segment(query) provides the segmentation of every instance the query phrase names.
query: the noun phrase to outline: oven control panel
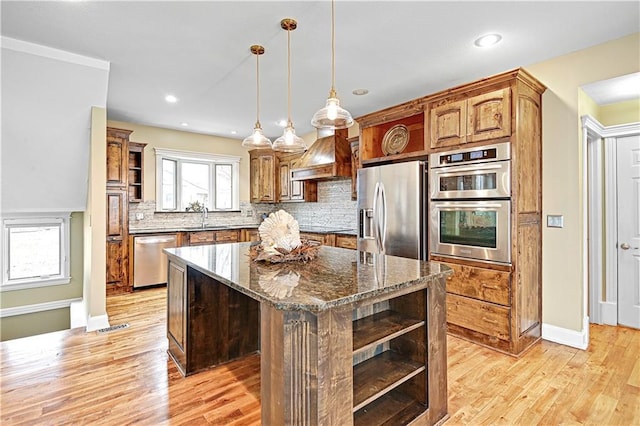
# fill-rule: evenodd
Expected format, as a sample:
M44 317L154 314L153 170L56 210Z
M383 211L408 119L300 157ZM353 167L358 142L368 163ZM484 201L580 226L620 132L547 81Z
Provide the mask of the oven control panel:
M465 164L469 164L493 161L510 160L510 146L509 142L492 145L472 148L431 154L429 163L431 168Z

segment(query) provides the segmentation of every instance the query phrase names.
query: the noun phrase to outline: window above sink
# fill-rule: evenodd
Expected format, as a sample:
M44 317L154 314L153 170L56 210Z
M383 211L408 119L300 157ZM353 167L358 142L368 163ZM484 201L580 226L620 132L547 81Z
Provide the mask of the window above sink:
M203 205L208 211L226 211L239 210L239 167L240 157L223 155L155 148L156 156L156 210L164 212L178 211L187 212L194 205Z

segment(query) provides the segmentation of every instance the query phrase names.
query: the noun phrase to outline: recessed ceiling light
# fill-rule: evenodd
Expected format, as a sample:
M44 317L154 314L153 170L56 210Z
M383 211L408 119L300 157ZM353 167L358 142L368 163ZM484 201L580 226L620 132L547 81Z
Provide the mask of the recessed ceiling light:
M352 94L360 96L365 95L369 93L369 90L367 89L356 89L352 91Z
M166 95L165 97L165 101L169 103L173 103L177 102L178 98L173 95Z
M182 121L181 126L186 127L190 126L189 125L188 123L184 122L183 123Z
M287 126L287 120L283 120L285 119L278 121L277 124L278 126L283 127L283 128Z
M474 43L477 47L488 47L496 44L501 41L502 37L500 34L489 34L482 36L475 40Z

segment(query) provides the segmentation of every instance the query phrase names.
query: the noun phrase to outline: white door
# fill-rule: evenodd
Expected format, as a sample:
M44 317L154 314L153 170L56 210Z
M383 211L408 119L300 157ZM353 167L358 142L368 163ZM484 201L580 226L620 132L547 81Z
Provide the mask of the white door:
M616 143L617 157L617 176L618 228L617 248L618 254L618 324L640 329L640 135L618 138Z

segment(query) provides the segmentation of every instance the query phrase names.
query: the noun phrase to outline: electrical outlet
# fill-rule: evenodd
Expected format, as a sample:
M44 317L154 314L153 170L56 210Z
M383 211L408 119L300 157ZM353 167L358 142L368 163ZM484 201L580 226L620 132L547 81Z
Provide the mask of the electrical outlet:
M144 218L144 214L141 212L139 212L135 214L135 219L138 220L143 220Z
M558 228L563 228L563 215L547 215L547 227Z

